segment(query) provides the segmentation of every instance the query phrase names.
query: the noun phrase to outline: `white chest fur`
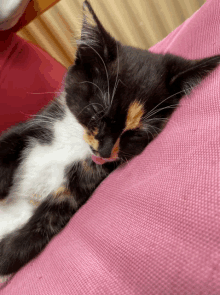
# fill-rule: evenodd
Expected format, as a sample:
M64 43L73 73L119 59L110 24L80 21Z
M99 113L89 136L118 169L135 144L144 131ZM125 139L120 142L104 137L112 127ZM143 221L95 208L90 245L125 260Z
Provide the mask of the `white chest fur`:
M89 147L83 139L83 128L67 108L65 117L61 121L57 121L53 126L54 137L51 144L42 144L35 139L30 142L30 146L25 152L23 156L23 162L17 171L15 179L15 183L11 190L8 204L7 202L0 205L0 239L4 234L12 231L27 222L32 214L34 207L29 200L36 198L41 201L52 192L57 190L65 181L65 168L70 164L86 158L91 152Z

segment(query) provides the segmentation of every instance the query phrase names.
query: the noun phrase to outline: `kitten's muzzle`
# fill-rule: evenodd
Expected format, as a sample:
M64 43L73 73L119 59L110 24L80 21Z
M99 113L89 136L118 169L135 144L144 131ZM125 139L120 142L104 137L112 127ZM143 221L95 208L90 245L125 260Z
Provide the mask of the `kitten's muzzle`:
M95 163L97 164L101 164L101 165L107 162L110 162L118 160L119 144L119 138L115 143L114 145L110 144L111 145L106 145L106 141L105 144L104 143L103 148L99 148L97 152L94 148L90 146L90 147L93 152L92 158Z
M100 156L100 157L105 158L110 158L112 154L113 147L114 147L113 141L111 137L108 137L103 140L104 141L99 141L99 145L98 152Z

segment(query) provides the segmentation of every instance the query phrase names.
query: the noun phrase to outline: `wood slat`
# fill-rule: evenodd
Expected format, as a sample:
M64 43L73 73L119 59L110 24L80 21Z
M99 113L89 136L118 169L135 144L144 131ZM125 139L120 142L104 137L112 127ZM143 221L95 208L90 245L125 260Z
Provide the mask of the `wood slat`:
M193 14L206 0L111 0L89 0L104 26L114 37L123 43L129 45L147 49L157 43ZM43 48L51 55L65 66L67 67L74 62L76 47L74 40L75 37L80 35L82 15L82 6L83 0L62 0L58 1L46 0L34 0L34 2L41 5L37 18L18 32L20 36L37 44ZM41 15L42 11L47 9L49 6L50 8ZM58 3L51 7L52 3Z

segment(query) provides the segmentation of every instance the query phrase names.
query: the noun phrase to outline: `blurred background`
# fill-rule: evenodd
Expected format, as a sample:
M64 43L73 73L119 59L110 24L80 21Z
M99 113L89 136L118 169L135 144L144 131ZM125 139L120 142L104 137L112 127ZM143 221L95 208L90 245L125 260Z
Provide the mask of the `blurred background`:
M194 13L204 4L205 0L90 0L94 10L107 31L111 32L111 35L124 44L147 49L154 45L165 37ZM37 17L17 33L21 37L38 45L44 49L59 62L68 68L74 61L76 47L74 39L80 34L82 15L82 6L83 0L61 0L46 11ZM32 0L37 3L39 0ZM40 0L45 2L48 0Z

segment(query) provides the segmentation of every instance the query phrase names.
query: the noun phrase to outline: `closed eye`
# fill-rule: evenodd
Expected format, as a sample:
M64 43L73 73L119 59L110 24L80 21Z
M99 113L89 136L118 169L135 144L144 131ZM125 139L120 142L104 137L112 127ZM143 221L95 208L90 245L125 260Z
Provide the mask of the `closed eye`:
M91 102L91 106L94 112L96 113L100 112L101 109L104 109L103 105L99 103L94 103L96 102L92 103Z
M130 129L123 132L121 136L124 138L125 138L125 137L130 139L131 140L136 140L141 139L146 136L146 132L138 128L134 128L136 129Z
M96 120L96 114L91 117L91 122Z

